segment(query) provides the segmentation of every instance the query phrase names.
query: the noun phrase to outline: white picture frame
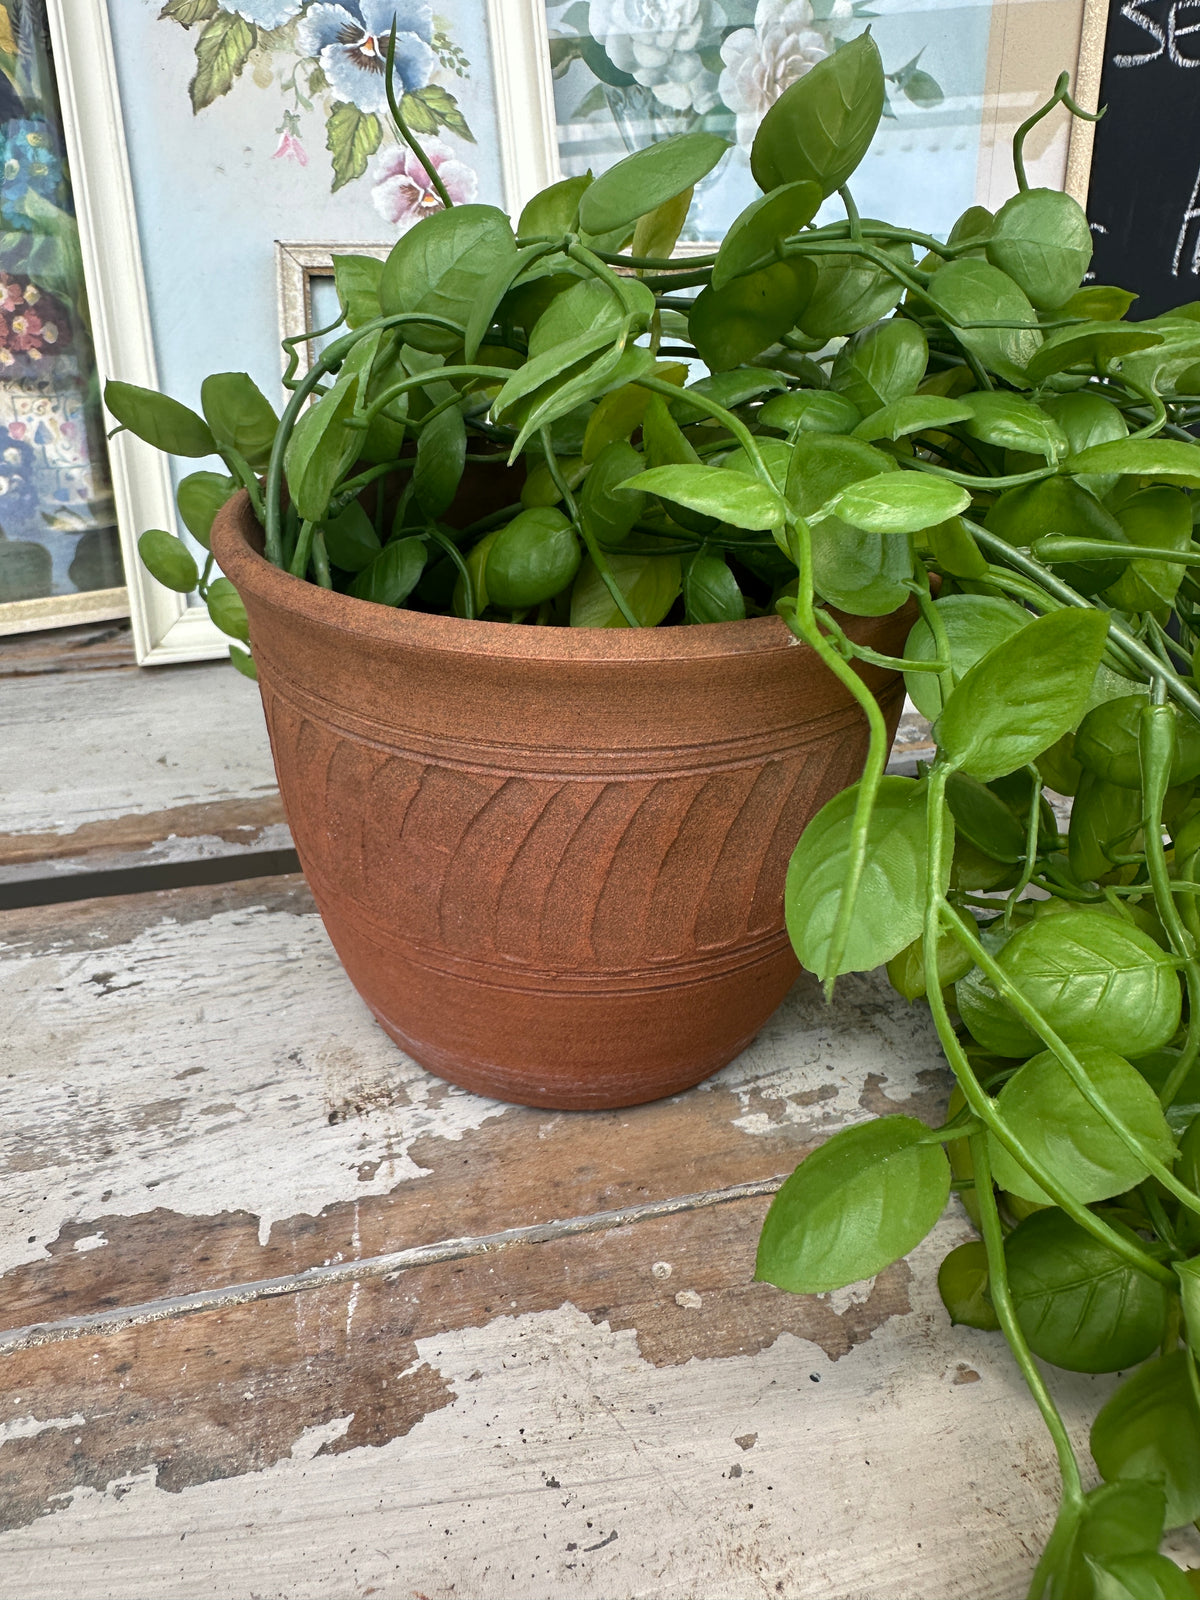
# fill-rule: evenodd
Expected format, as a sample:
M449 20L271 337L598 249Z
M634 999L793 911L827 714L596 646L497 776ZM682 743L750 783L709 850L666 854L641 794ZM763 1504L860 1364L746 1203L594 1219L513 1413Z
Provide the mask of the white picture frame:
M147 387L157 387L157 365L145 286L114 56L105 0L46 0L67 152L71 168L97 367L102 384L111 375ZM109 440L109 460L136 657L140 665L153 666L221 657L228 652L228 639L210 622L206 610L156 583L141 565L136 540L144 528L176 526L174 498L167 458L125 431Z

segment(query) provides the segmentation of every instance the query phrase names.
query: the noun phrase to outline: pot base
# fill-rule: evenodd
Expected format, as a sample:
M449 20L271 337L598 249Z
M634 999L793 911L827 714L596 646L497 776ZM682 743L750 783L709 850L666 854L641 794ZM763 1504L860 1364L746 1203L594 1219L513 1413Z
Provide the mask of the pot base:
M689 969L578 974L509 972L475 961L446 963L442 953L414 950L383 929L345 922L316 894L331 941L366 1004L388 1036L425 1069L469 1091L533 1107L563 1110L611 1109L660 1099L692 1087L731 1062L753 1039L784 998L800 969L785 936L762 941L756 954L693 963ZM394 1016L395 997L402 997L403 1021Z

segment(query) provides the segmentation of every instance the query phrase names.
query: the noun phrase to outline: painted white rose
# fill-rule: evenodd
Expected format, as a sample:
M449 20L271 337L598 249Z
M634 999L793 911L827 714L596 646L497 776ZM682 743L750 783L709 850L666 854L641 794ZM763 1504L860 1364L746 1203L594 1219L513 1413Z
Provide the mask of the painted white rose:
M661 104L675 111L694 111L702 115L717 103L717 76L704 67L697 49L706 33L715 26L712 0L589 0L589 32L605 50L615 66L652 91Z
M720 98L737 115L737 142L748 149L764 114L787 87L830 53L823 37L812 27L813 13L809 0L759 0L753 28L742 28L729 35L720 49L725 66L719 77Z

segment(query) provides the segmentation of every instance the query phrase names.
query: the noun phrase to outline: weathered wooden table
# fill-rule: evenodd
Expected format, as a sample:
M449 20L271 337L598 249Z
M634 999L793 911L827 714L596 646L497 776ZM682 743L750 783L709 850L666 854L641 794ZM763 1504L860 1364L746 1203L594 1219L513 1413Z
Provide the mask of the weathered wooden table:
M747 1053L709 1083L676 1099L624 1112L567 1115L506 1106L449 1088L406 1059L375 1026L339 969L300 875L257 876L288 848L254 687L221 665L139 673L116 642L97 637L74 658L0 649L0 889L10 906L74 872L88 893L162 866L236 880L30 906L0 913L0 1528L0 1595L7 1597L278 1596L565 1600L1019 1596L1055 1510L1054 1464L1039 1422L997 1337L950 1327L934 1285L940 1255L969 1231L954 1209L910 1261L837 1294L795 1298L751 1282L757 1233L771 1193L812 1146L845 1124L893 1108L938 1120L948 1091L943 1061L923 1011L902 1004L879 975L843 980L829 1009L806 976ZM1081 1439L1102 1380L1055 1381Z

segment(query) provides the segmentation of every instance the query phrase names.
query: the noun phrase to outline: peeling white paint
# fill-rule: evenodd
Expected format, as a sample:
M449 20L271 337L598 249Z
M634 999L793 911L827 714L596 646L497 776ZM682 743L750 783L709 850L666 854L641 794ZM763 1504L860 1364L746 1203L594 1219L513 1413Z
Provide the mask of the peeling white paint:
M438 1369L458 1398L391 1443L320 1456L320 1443L343 1434L347 1418L303 1431L289 1458L262 1472L164 1494L145 1472L103 1492L76 1490L68 1507L0 1539L5 1592L35 1600L85 1592L96 1600L203 1600L215 1593L325 1600L331 1594L423 1595L430 1600L613 1600L767 1600L775 1594L827 1600L1012 1600L1021 1595L1054 1516L1056 1473L1045 1432L999 1337L950 1326L935 1293L937 1261L966 1231L949 1219L914 1256L913 1309L834 1364L816 1346L786 1333L760 1353L656 1369L640 1356L634 1329L615 1333L567 1305L418 1341L418 1358ZM1055 1374L1056 1392L1085 1463L1087 1421L1115 1380ZM1200 1563L1200 1539L1187 1533L1169 1541L1176 1557ZM979 1383L953 1384L963 1361L980 1374Z
M453 1140L506 1111L504 1105L446 1086L412 1062L376 1026L342 971L316 914L294 915L251 906L190 923L164 918L120 943L89 951L66 945L33 954L0 947L0 986L6 1008L5 1071L0 1074L0 1164L6 1203L0 1225L0 1271L43 1256L64 1223L165 1208L200 1217L241 1209L257 1216L264 1243L274 1221L388 1190L423 1171L407 1154L414 1141L430 1136Z
M78 1238L74 1243L74 1251L79 1252L88 1252L106 1246L108 1241L105 1235L100 1231L92 1234Z
M86 1425L86 1419L80 1412L67 1417L59 1417L44 1419L29 1416L0 1423L0 1447L10 1441L35 1437L48 1431L64 1431Z

